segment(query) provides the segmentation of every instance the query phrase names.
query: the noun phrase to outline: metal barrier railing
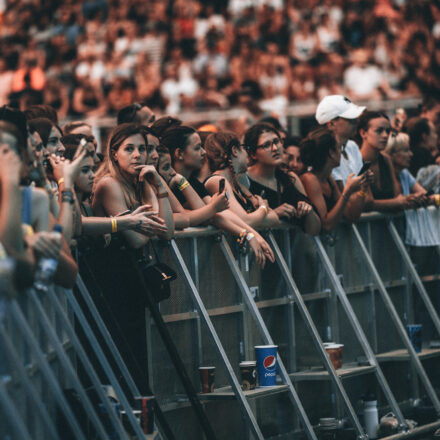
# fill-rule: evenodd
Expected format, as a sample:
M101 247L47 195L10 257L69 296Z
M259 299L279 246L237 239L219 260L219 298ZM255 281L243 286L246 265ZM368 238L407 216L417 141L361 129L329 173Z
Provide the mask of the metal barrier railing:
M183 277L174 283L171 299L160 304L161 314L193 384L198 384L197 366L210 364L219 365L215 384L221 391L202 404L208 415L210 404L230 412L229 429L239 438L267 438L270 422L282 431L302 431L311 439L317 439L316 425L320 417L328 416L316 402L317 397L331 403L326 411L340 418L346 415L359 440L366 438L353 401L353 390L344 382L348 378L374 374L384 397L380 405L392 409L404 431L407 427L401 408L402 398L397 399L393 375L399 376L402 370L396 367L391 376L381 370L381 361L393 358L395 350L411 362L421 383L438 416L440 412L435 383L423 359L440 357L440 350L415 352L406 334L408 298L413 282L440 337L440 324L431 289L420 278L399 235L402 218L367 213L355 227L343 223L330 238L312 238L288 227L263 232L274 250L277 262L261 271L255 266L251 255L240 253L231 241L214 228L193 228L177 233L170 246L161 248L162 257L181 268ZM108 438L109 428L76 375L76 361L81 363L104 408L112 430L121 438L128 438L126 431L103 390L97 373L75 330L74 323L82 329L128 417L128 422L138 438L143 438L143 434L112 367L87 319L93 319L133 398L138 391L80 277L77 286L90 318L86 318L84 311L71 291L57 287L44 294L32 289L21 293L18 298L0 297L4 311L0 319L0 407L0 437L43 439L59 438L58 423L62 414L74 438L89 438L91 429L95 438ZM191 411L187 399L163 345L157 343L157 327L150 319L147 327L151 385L161 408L166 411ZM278 344L281 385L269 393L248 393L242 391L237 377L239 361L253 357L253 345ZM333 340L344 343L344 369L335 370L324 351L322 340ZM189 421L191 417L175 417L170 422L180 438L201 438L200 425ZM315 267L309 267L315 286L311 290L295 273L305 255L311 256ZM292 412L287 411L281 419L274 410L275 406L263 409L259 399L282 399L289 396ZM75 390L87 415L88 427L73 409L64 391L67 387ZM223 407L223 399L236 399L248 424L244 425L233 406ZM313 394L313 382L306 388L301 384L310 380L326 380L329 384ZM417 386L408 387L406 400L422 397ZM385 308L391 313L391 320L382 319ZM377 307L378 296L384 301L386 308ZM342 319L341 311L348 317L348 322ZM217 422L209 417L214 429ZM429 279L437 280L437 273Z
M219 246L214 245L219 232L211 228L186 230L176 234L176 244L172 244L172 253L175 257L176 247L182 255L193 283L192 290L197 292L222 343L222 348L230 361L226 369L237 374L239 361L249 358L254 344L267 343L273 339L280 347L281 357L287 364L288 375L295 380L309 380L325 374L312 372L321 361L327 369L327 377L334 382L336 393L332 399L343 403L335 406L339 415L346 411L359 438L366 438L340 380L362 374L374 374L385 398L382 405L393 410L403 431L407 428L402 412L380 366L384 353L392 346L404 346L424 385L425 391L437 410L437 399L433 384L419 358L412 355L402 324L407 318L400 304L412 282L405 271L409 262L405 247L401 247L394 234L388 232L388 227L393 224L391 218L375 213L363 215L358 227L342 224L324 244L318 237L315 243L308 237L316 257L315 264L319 266L316 289L301 295L289 279L290 271L281 269L275 276L278 285L275 289L264 287L268 280L249 262L249 257L237 253L227 256L224 248L226 240L222 239ZM194 372L193 379L197 383L197 366L218 363L200 328L200 307L194 308L186 295L184 285L176 285L171 300L160 307L182 352L193 354L187 360L188 370ZM321 340L347 340L344 354L349 364L361 357L364 367L333 371L326 359ZM153 381L158 398L174 410L186 404L173 402L181 393L172 381L163 386L155 377L154 359L159 355L151 343L153 366ZM293 272L298 258L289 244L289 232L275 231L281 238L276 239L269 233L269 240L282 266L291 261ZM296 303L308 330L318 344L318 356L312 359L300 352L310 352L310 343L304 348L302 340L303 330L298 329L298 318L291 313L292 303ZM376 292L387 302L392 320L377 321L375 315L383 310L359 308L359 296L368 306L377 301ZM246 316L249 312L268 328L271 335L282 335L278 340L259 336ZM240 263L243 279L233 270L237 286L231 285L225 269L234 266L236 260ZM327 319L332 325L323 325L318 306L307 309L313 302L326 302ZM224 386L231 382L230 373L219 372L218 385L224 392ZM287 319L273 319L272 311L286 309ZM247 304L250 291L258 292L254 304L258 312ZM438 316L431 301L425 301L432 319L438 320ZM316 423L317 414L310 413L306 407L307 418ZM349 318L346 322L340 319L340 305ZM387 333L390 322L397 326L397 333ZM155 340L154 326L149 326L150 342ZM364 260L368 258L372 264L380 268L380 273L372 271L372 266ZM411 274L417 285L422 282L413 270ZM301 406L308 405L303 393L300 397ZM221 280L223 287L219 292L217 280ZM283 258L277 243L283 244ZM401 222L401 216L396 216L394 221ZM218 253L217 248L223 251L223 259ZM388 289L394 289L392 300ZM287 282L280 286L282 277ZM302 365L306 359L309 367ZM352 347L355 341L359 347Z

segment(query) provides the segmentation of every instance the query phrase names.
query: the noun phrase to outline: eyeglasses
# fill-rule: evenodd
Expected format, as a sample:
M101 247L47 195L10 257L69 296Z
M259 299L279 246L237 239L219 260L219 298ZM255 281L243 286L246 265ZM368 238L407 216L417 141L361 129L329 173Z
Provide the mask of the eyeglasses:
M261 145L258 145L257 148L268 150L274 147L279 148L277 147L281 145L281 140L277 137L276 137L271 140L267 141Z

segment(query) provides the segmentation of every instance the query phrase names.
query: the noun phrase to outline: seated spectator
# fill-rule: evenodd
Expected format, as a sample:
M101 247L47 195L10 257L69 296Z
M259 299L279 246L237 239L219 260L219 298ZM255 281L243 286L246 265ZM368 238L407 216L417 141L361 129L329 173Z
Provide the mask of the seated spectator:
M244 143L248 149L253 165L250 166L247 173L250 180L250 191L268 201L270 207L275 211L279 218L290 221L299 220L307 233L314 235L318 234L320 230L320 223L319 218L313 210L305 193L303 185L297 177L292 178L279 169L282 162L282 143L277 130L268 124L260 123L251 127L245 134Z
M260 196L255 196L237 180L237 176L246 172L247 170L248 155L246 149L240 143L236 135L230 132L220 132L209 135L205 143L205 148L212 175L204 184L211 196L219 192L219 186L224 179L225 186L229 199L229 208L244 221L251 226L255 228L260 227L271 227L279 225L280 221L277 215Z
M125 107L120 110L117 115L117 124L119 125L123 123L134 123L146 126L150 126L155 120L155 115L153 111L146 105L141 103L135 103Z
M367 208L373 210L383 212L402 209L412 209L415 205L411 197L402 195L392 161L383 151L386 147L391 130L390 121L384 113L367 111L361 117L359 123L358 131L361 141L361 152L364 162L371 162L370 170L374 173L374 181L370 186L371 194L372 198L367 201Z
M344 73L344 84L349 95L356 99L362 100L377 99L381 99L382 95L390 95L390 88L377 65L369 64L369 52L365 49L359 49L352 53L352 65L347 68Z
M65 157L70 160L74 159L70 151L68 154L68 149L72 149L75 145L75 152L81 140L85 139L90 146L90 155L94 162L95 170L101 162L101 160L98 156L96 152L96 141L93 135L92 136L76 133L78 134L70 134L62 136L61 141L66 150L63 155Z
M438 137L436 129L433 123L426 118L414 117L407 120L404 126L404 131L410 136L410 144L413 155L411 159L410 170L412 174L416 176L420 169L431 165L435 164L435 159L438 154Z
M318 211L323 229L328 232L335 228L343 217L351 221L356 221L360 216L364 206L358 203L350 203L352 195L361 190L365 191L368 187L368 181L365 173L360 176L350 174L341 193L331 174L332 170L339 165L341 157L341 147L332 132L326 128L318 128L309 134L300 144L302 158L304 165L310 169L300 177L309 198Z

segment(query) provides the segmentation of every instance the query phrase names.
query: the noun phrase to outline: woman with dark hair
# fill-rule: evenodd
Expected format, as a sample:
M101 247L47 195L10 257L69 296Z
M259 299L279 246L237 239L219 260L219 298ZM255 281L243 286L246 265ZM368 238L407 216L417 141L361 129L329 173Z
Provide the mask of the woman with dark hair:
M276 213L268 207L267 201L263 200L260 196L255 196L245 187L238 182L237 175L245 173L247 169L248 155L246 149L240 143L236 135L231 132L219 132L210 134L206 140L205 147L210 168L213 174L205 183L206 188L210 194L217 194L221 180L225 180L225 185L229 198L230 209L249 225L253 227L271 227L279 225L280 221Z
M141 392L145 392L145 386L148 382L147 369L147 360L145 308L145 295L136 265L140 261L145 261L145 247L151 236L160 236L168 239L172 236L174 229L172 213L164 183L153 166L147 164L147 149L142 127L136 124L129 123L117 126L112 132L109 138L106 159L96 174L92 206L95 215L111 218L113 235L109 247L95 250L95 255L88 259L91 266L91 273L95 274L102 289L104 298L97 299L97 304L109 329ZM141 219L133 230L118 231L118 217L134 211L142 205L149 205L153 217ZM142 227L147 221L153 228L147 231Z
M42 148L35 151L36 154L43 157L43 164L48 172L49 156L54 153L57 156L63 156L65 149L61 141L63 133L60 127L50 120L46 118L37 118L28 121L29 128L32 132L36 131L40 135L42 142Z
M371 163L370 169L374 175L374 181L370 186L371 192L366 204L368 209L376 211L386 211L402 209L410 209L416 206L410 197L402 195L393 164L389 156L384 153L391 130L391 126L388 117L382 112L365 111L359 119L358 129L359 143L363 161Z
M351 195L360 190L367 190L368 186L367 174L365 173L360 176L349 175L345 186L341 192L331 174L332 170L340 164L341 152L340 144L336 140L333 133L328 128L319 128L311 132L300 144L302 161L306 167L310 167L310 171L303 174L301 180L311 201L316 208L321 219L322 228L327 232L333 229L343 217L353 221L359 218L365 203L365 197L361 198L362 203L351 203Z
M203 166L206 154L201 144L200 136L193 128L185 126L179 126L164 132L161 141L169 150L174 169L182 178L174 190L176 196L183 206L194 210L204 207L211 202L211 198L204 185L199 181L195 175ZM274 261L273 254L268 244L257 232L230 210L226 209L215 214L212 221L217 227L239 237L243 243L247 242L254 253L258 264L263 267L267 256L270 261ZM226 197L226 191L220 189L214 197L220 204L222 199Z
M280 218L289 221L299 219L305 232L314 235L318 234L321 228L319 217L314 211L305 193L304 187L299 179L286 174L279 168L283 161L282 155L283 151L281 139L277 131L273 126L263 123L258 123L251 127L245 134L244 143L249 152L253 164L249 168L247 173L250 181L250 191L268 200L269 207L273 209Z

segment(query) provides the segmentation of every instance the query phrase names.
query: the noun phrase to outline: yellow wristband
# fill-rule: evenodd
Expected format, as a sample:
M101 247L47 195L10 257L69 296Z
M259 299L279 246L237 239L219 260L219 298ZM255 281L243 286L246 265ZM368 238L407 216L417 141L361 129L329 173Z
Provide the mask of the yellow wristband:
M440 207L440 194L435 194L434 197L434 199L436 207Z
M114 218L111 219L112 229L112 233L116 233L117 231L117 220Z
M184 183L179 186L179 190L182 191L191 185L188 183L190 182L186 181Z
M62 176L58 181L57 183L58 185L59 186L64 183L64 179Z
M24 225L25 229L25 236L29 236L34 234L34 231L32 226L27 224Z

